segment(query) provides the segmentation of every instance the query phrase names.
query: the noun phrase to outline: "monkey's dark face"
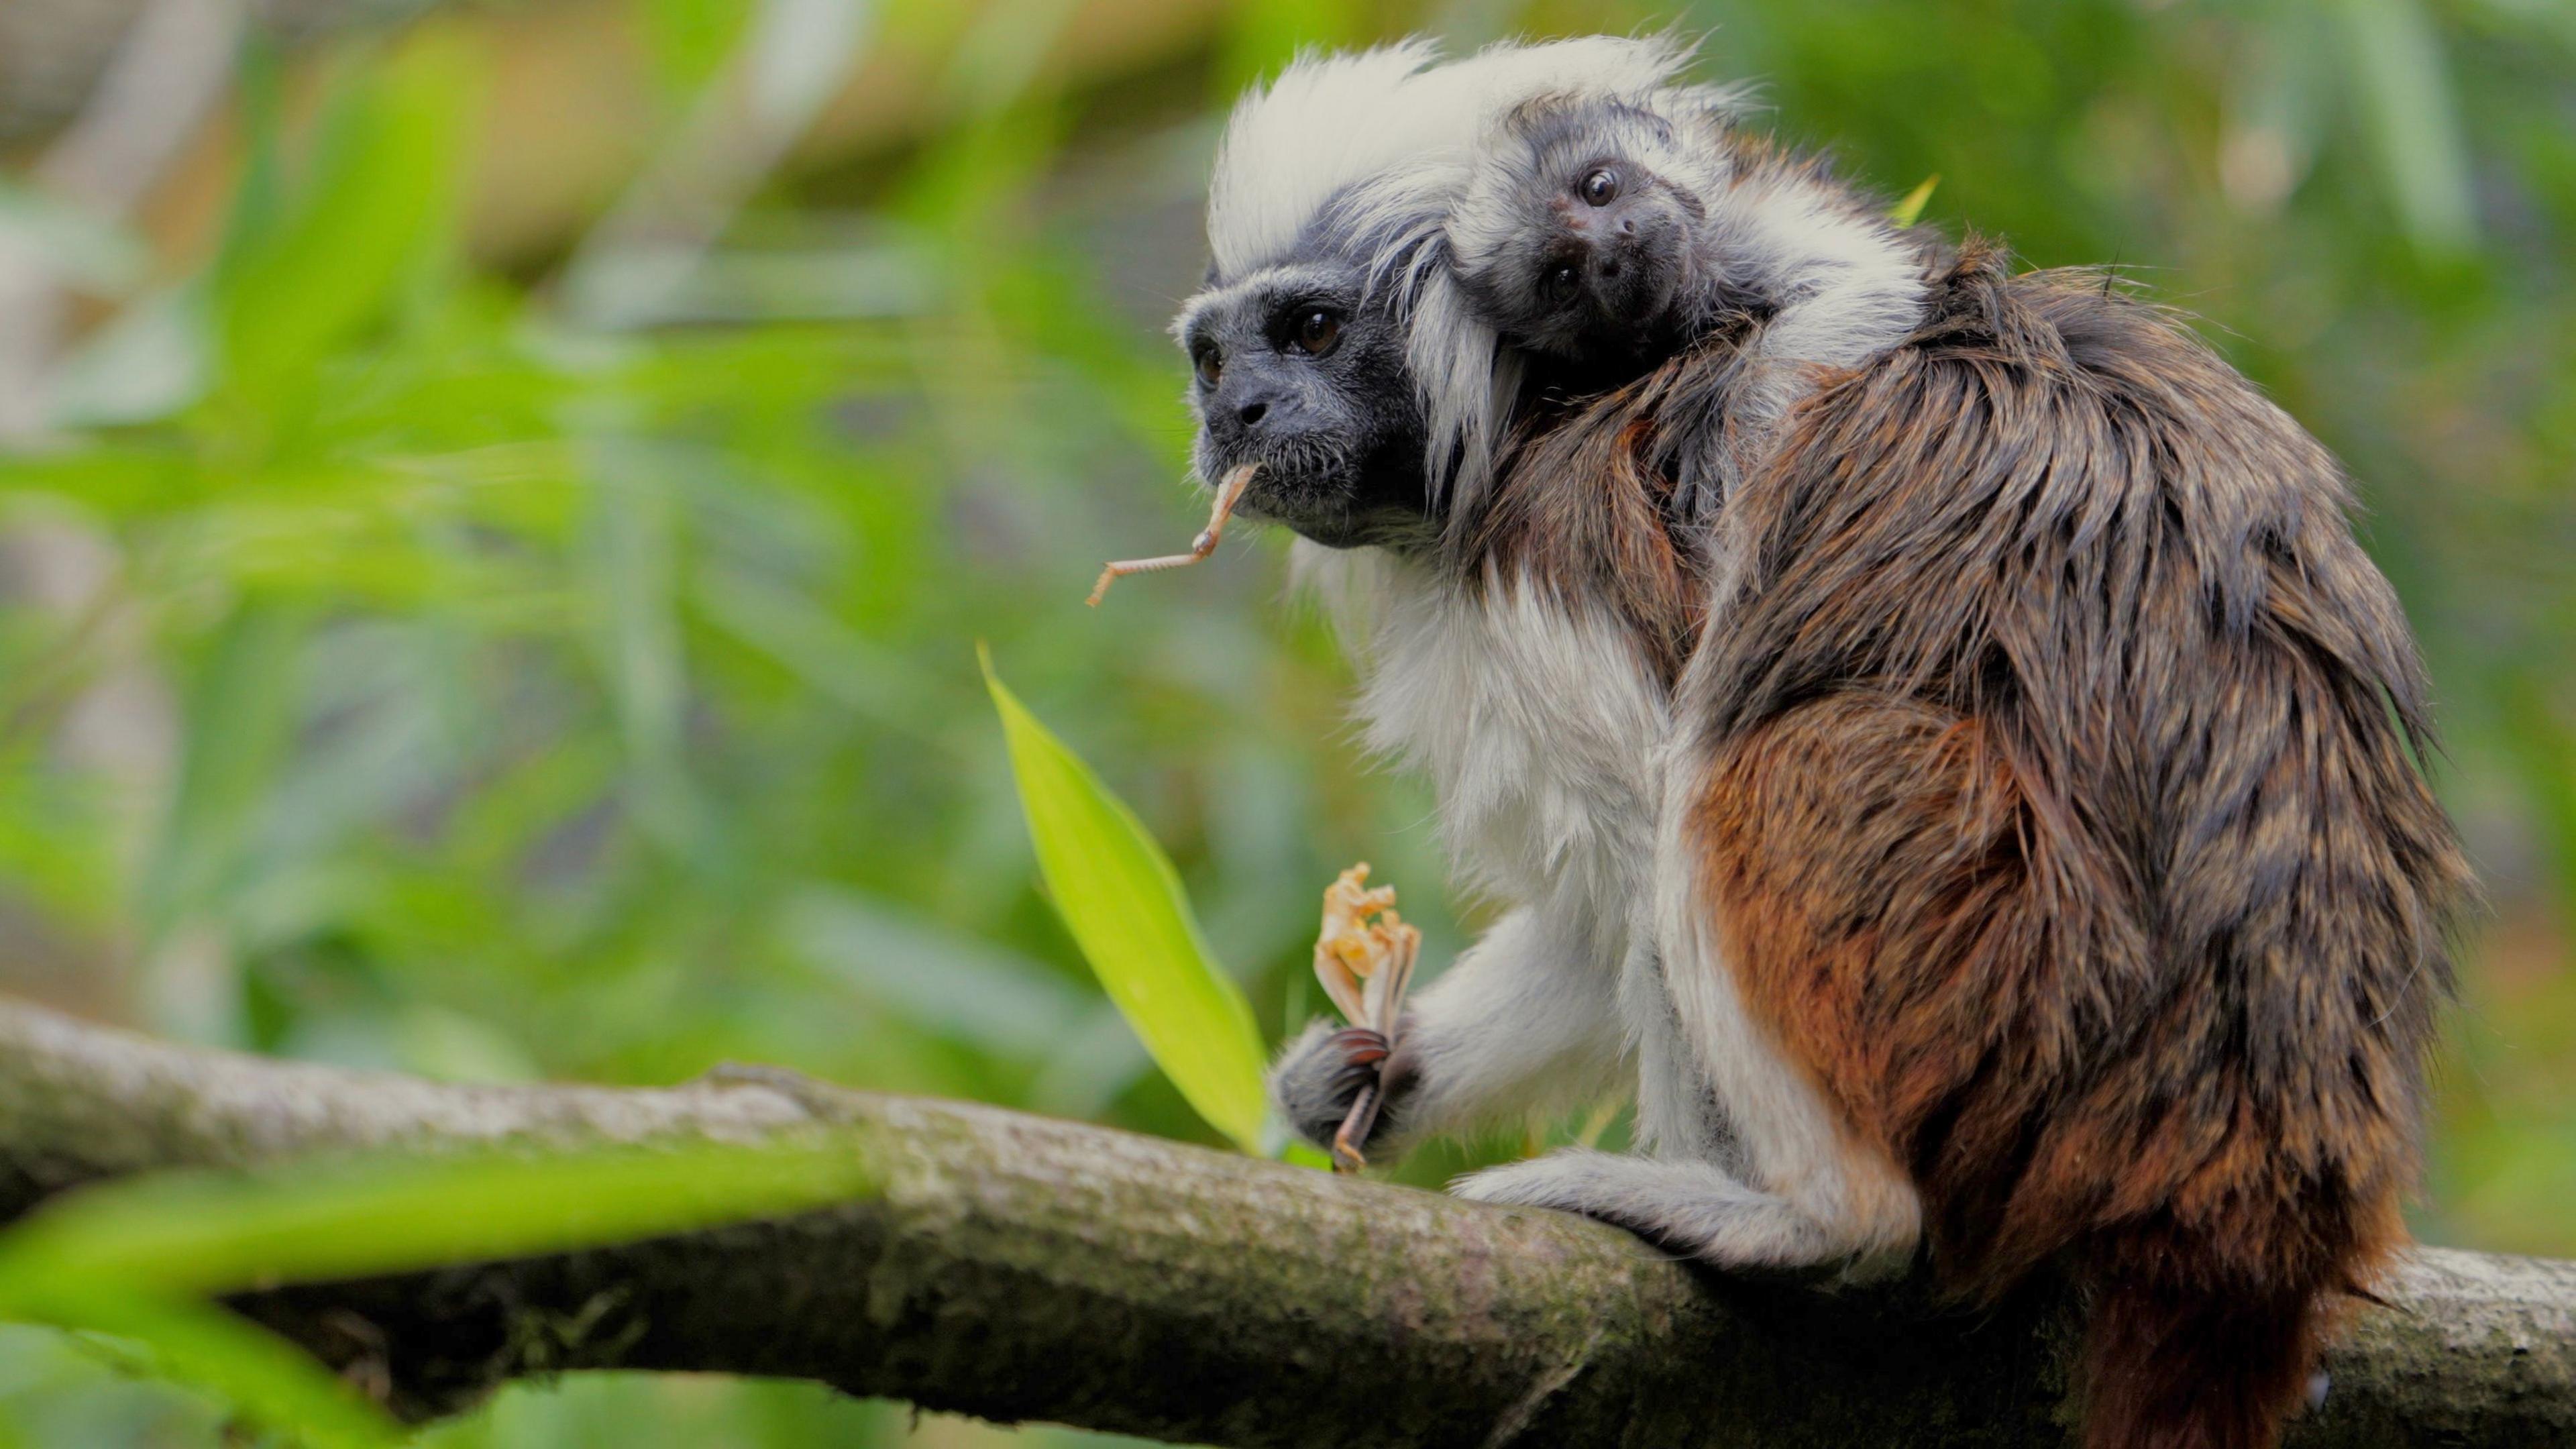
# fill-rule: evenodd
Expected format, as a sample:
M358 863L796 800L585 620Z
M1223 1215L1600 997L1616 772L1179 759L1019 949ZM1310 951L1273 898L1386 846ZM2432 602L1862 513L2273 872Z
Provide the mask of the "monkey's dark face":
M1647 345L1639 334L1663 327L1691 272L1693 236L1704 214L1698 202L1637 164L1606 156L1549 202L1555 231L1535 290L1560 322L1588 338L1637 339L1629 345Z
M1710 201L1725 179L1715 115L1689 112L1680 121L1627 101L1548 97L1516 110L1480 154L1463 196L1445 223L1455 273L1482 315L1507 341L1529 352L1584 365L1621 367L1666 354L1689 333L1706 261L1701 252Z
M1502 334L1525 348L1578 361L1605 362L1661 351L1680 327L1674 312L1692 273L1695 234L1705 214L1698 200L1632 159L1614 154L1595 156L1524 191L1519 206L1525 229L1466 278Z
M1423 465L1424 423L1405 364L1405 334L1380 302L1370 300L1358 268L1335 261L1268 268L1241 282L1213 286L1191 302L1175 329L1193 364L1191 402L1200 423L1193 459L1201 479L1215 481L1242 463L1261 463L1238 511L1285 525L1333 548L1390 543L1421 532L1429 502Z

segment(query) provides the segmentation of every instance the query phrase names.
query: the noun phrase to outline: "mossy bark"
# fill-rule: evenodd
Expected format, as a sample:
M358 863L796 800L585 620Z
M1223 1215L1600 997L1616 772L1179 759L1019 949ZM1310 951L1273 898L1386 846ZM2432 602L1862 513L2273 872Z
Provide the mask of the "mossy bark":
M1912 1285L1856 1291L1737 1281L1666 1260L1625 1234L1559 1214L1502 1209L994 1109L797 1085L707 1081L664 1090L453 1086L166 1046L23 1007L0 1006L0 1218L74 1182L166 1165L263 1163L308 1152L514 1140L565 1143L836 1132L872 1166L883 1196L818 1213L576 1253L242 1296L235 1304L420 1417L450 1411L512 1375L607 1366L792 1376L1000 1420L1041 1419L1189 1442L1250 1446L2019 1446L2062 1445L2066 1309L2044 1289L1982 1314L1941 1313ZM2389 1285L2390 1306L2359 1313L2331 1356L2328 1400L2294 1429L2294 1446L2576 1445L2576 1264L2426 1250Z

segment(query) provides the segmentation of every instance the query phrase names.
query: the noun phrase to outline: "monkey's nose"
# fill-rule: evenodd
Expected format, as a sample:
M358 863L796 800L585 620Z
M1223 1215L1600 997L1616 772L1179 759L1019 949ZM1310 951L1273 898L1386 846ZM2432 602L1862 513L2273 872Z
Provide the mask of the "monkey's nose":
M1267 413L1269 406L1267 401L1258 400L1242 405L1238 411L1238 417L1241 423L1247 427L1257 424Z

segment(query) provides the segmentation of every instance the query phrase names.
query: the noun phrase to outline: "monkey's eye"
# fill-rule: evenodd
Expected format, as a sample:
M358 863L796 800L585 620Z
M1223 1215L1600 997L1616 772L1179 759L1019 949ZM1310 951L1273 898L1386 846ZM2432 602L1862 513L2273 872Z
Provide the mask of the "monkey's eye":
M1194 359L1196 377L1201 386L1212 389L1218 385L1222 371L1221 355L1216 348L1211 347L1198 352Z
M1595 207L1606 206L1619 195L1620 179L1617 171L1607 168L1593 170L1584 178L1578 192L1588 204Z
M1571 265L1558 265L1548 270L1543 276L1542 285L1546 296L1553 302L1562 303L1573 299L1578 287L1579 275L1577 268Z
M1341 322L1331 310L1318 308L1309 310L1298 318L1291 339L1301 351L1313 356L1320 356L1329 351L1337 340Z

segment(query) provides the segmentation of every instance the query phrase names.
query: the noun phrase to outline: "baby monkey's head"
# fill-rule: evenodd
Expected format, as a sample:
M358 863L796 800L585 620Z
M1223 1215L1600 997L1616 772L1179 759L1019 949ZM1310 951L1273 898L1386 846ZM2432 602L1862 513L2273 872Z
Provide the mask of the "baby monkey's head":
M1468 294L1507 340L1528 350L1587 365L1631 363L1666 353L1687 337L1701 284L1700 241L1711 193L1721 180L1722 150L1713 137L1693 137L1647 105L1605 98L1545 98L1514 110L1487 144L1447 228L1457 272Z

